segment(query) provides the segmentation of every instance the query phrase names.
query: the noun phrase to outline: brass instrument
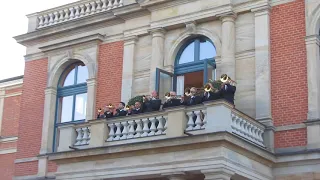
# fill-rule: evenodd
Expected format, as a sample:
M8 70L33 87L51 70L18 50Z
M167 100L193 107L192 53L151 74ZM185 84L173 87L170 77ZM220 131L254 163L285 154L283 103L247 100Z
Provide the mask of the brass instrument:
M166 100L171 99L171 97L170 92L166 92L168 93L165 93L165 98L168 99Z
M236 82L230 78L227 74L222 74L224 75L221 75L220 81L223 83L229 83L231 85L235 86L236 84Z
M113 109L114 108L113 104L110 103L107 107L111 109Z
M190 88L186 88L185 91L185 95L187 96L191 96L192 94L191 93L191 89Z
M128 105L127 104L125 108L127 111L130 110L130 106Z
M101 113L102 111L102 109L100 107L98 110L98 113Z
M210 83L206 83L204 87L204 91L207 92L211 92L209 91L213 92L213 91L212 87Z

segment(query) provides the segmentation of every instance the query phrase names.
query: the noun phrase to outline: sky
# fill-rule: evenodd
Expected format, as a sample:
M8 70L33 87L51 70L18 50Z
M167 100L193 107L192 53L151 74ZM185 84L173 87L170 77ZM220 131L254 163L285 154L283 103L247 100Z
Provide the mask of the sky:
M23 75L24 71L24 63L25 47L17 43L13 38L15 36L27 33L28 21L26 15L62 5L77 1L79 0L19 0L15 1L11 0L3 1L1 3L2 7L0 13L0 24L1 22L0 31L0 80L16 76Z

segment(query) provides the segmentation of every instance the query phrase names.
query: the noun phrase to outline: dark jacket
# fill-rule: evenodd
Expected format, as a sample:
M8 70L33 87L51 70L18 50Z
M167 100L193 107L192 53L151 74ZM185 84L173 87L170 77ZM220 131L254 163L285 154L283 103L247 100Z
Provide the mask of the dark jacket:
M222 87L220 91L222 98L229 102L229 103L234 104L234 98L236 90L236 87L229 84L227 84L223 87Z
M101 119L106 117L105 116L104 114L101 113L103 112L99 113L98 112L97 119Z
M160 108L161 104L161 100L157 99L156 100L152 100L144 102L143 105L143 111L146 112L158 111Z
M200 104L202 101L202 97L198 96L193 96L189 98L185 101L184 102L183 104L189 106Z
M219 91L217 92L211 92L205 93L202 99L203 102L207 101L216 100L221 98L221 92Z
M127 115L127 111L126 110L122 110L116 109L116 116L126 116Z
M143 113L143 109L141 108L140 107L138 111L137 109L132 110L132 114L139 114Z
M112 118L114 116L113 112L104 112L105 119L106 118Z
M166 108L178 106L182 105L181 100L179 99L171 99L169 100L164 103L162 108L165 109Z

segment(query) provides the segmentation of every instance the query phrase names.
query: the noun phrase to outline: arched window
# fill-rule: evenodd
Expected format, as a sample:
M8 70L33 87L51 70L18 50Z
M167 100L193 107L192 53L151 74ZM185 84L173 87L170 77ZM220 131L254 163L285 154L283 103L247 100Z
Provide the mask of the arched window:
M56 123L58 124L76 121L81 121L85 120L86 116L87 96L87 85L86 81L88 78L88 71L86 66L81 62L70 65L64 72L59 80L57 98L57 104Z

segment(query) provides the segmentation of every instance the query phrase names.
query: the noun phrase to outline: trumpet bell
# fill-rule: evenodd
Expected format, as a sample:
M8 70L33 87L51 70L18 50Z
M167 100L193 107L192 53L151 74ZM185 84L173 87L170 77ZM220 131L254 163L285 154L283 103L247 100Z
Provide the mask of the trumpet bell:
M212 90L212 89L209 83L207 83L204 87L204 91L207 92L213 91Z
M100 109L99 107L98 112L101 113L102 111L101 107Z
M224 75L221 75L220 81L223 83L227 82L228 81L232 79L226 74L222 74Z
M110 105L109 103L108 108L113 108L114 107L111 103Z
M168 93L165 93L165 97L166 99L170 99L171 97L170 92L166 92Z
M185 95L187 96L191 96L191 89L190 88L186 88L185 91Z
M126 110L130 110L130 106L128 104L125 108Z

